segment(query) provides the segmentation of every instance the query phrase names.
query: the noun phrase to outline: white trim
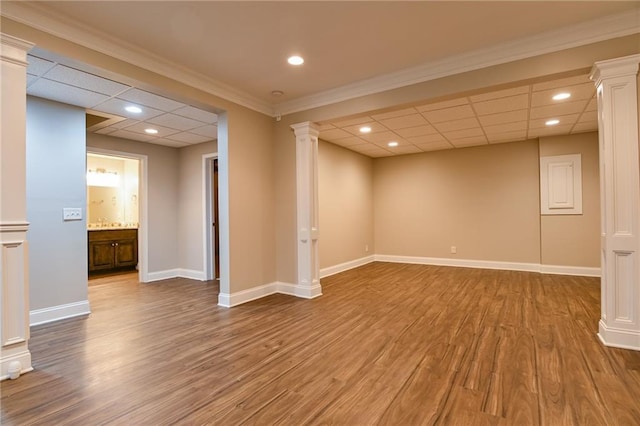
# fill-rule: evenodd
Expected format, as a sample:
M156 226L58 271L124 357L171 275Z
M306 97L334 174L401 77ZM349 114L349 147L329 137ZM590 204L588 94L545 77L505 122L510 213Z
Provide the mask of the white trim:
M214 210L212 202L214 202L212 195L211 180L213 171L211 167L213 160L218 158L218 152L202 154L202 195L203 227L203 266L205 279L210 280L215 279L215 268L213 261L215 247L213 241L215 237L210 224L214 219L216 223L215 227L219 226L218 218L214 218Z
M284 294L306 299L312 299L321 296L322 292L321 285L306 286L302 286L288 283L279 282L277 283L278 289L278 293Z
M218 306L229 308L233 307L274 294L283 294L306 299L311 299L322 295L320 285L309 287L299 286L294 284L279 282L275 282L255 287L230 294L220 292L218 298Z
M639 351L640 349L640 332L634 331L610 328L607 327L603 320L600 320L599 325L599 331L598 336L602 343L606 346Z
M466 72L564 50L640 32L636 10L581 23L569 27L499 44L489 47L431 62L392 73L357 82L314 94L283 102L275 106L276 115L284 115L307 110L355 98L437 79Z
M147 280L143 282L147 283L168 279L180 277L181 272L182 270L178 268L173 269L165 270L162 271L150 272L147 275Z
M586 267L568 266L552 265L548 265L540 264L540 272L544 274L569 275L574 276L601 277L601 268L595 267Z
M540 264L528 263L502 262L496 261L471 260L463 259L437 258L423 257L384 255L375 255L375 261L399 263L419 264L441 266L464 267L468 268L495 269L534 272L540 272Z
M40 309L30 311L29 314L30 326L38 325L70 318L91 314L89 300L85 300L83 301L77 302Z
M194 280L205 281L205 273L204 271L200 271L187 269L177 269L178 275L178 277L192 279Z
M138 243L138 269L139 275L138 280L141 282L149 282L148 262L149 256L148 231L148 156L129 152L86 146L86 155L90 153L135 159L140 162L140 170L138 194L139 210Z
M324 278L332 275L346 271L375 261L375 255L371 255L366 257L361 258L324 268L320 269L320 278Z
M5 232L9 233L18 232L24 232L28 231L29 226L29 222L17 221L8 221L0 223L0 232Z
M112 57L180 82L235 103L270 116L275 116L272 105L246 92L189 69L182 65L168 60L113 36L96 30L80 22L72 20L59 13L39 5L14 2L10 5L3 2L2 7L2 15L21 23Z

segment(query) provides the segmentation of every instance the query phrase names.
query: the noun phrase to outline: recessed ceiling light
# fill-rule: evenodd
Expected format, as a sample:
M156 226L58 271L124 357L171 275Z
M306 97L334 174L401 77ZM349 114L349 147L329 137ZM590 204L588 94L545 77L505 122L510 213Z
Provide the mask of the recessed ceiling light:
M303 64L304 63L304 59L302 57L298 56L292 56L287 59L289 64L298 66Z
M545 122L545 125L550 126L556 125L559 124L560 121L557 119L553 119Z
M391 147L396 147L398 146L398 142L394 141L392 141L388 143L388 146Z
M362 133L367 133L371 132L372 129L371 128L367 126L362 126L364 127L360 127L359 131Z
M145 132L149 134L158 134L158 130L156 129L151 128L147 128L146 130L145 128Z
M571 97L571 94L567 92L562 92L553 96L552 99L557 101L559 100L563 100L567 99Z
M142 109L136 106L129 106L125 107L125 110L131 113L141 113L142 111Z

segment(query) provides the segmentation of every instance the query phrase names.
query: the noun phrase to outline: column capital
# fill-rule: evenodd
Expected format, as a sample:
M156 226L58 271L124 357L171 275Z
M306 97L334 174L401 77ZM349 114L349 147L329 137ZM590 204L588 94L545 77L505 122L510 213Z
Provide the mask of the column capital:
M598 86L603 79L627 76L633 75L633 76L637 75L640 62L640 54L633 55L609 60L607 60L596 62L593 66L591 71L590 78Z
M35 45L29 42L4 33L0 33L0 57L2 60L26 67L28 65L27 60L27 52Z
M318 137L320 132L319 127L316 123L312 122L302 122L300 123L293 124L290 126L294 131L295 137L305 136L310 135L308 136Z

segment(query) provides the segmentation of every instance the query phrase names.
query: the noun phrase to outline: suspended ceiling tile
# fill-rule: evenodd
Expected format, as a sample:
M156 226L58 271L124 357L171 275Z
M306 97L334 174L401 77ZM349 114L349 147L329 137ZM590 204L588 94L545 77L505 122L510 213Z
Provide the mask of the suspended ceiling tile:
M365 116L361 117L360 117L342 120L338 119L338 121L331 121L331 125L332 124L336 127L342 128L350 126L355 126L364 123L370 123L374 121L371 117Z
M142 112L137 114L126 111L125 107L135 105L130 102L116 98L112 98L95 106L94 109L98 111L109 113L139 121L144 121L164 113L163 112L149 107L141 106Z
M409 115L416 114L418 111L414 108L403 108L405 109L396 110L384 113L375 114L371 116L374 119L379 121L382 120L399 117Z
M441 134L437 133L436 134L424 135L415 137L411 137L407 138L408 141L416 145L428 144L435 143L446 142L446 140Z
M150 136L134 132L130 132L126 130L117 130L114 132L109 134L109 136L113 136L121 138L140 141L147 142L157 138Z
M527 131L527 121L522 121L520 122L508 123L499 125L491 126L485 126L484 130L487 135L492 135L511 132L514 131Z
M566 125L564 126L548 126L544 128L529 129L528 133L528 137L531 138L547 136L568 134L573 126L571 125Z
M376 143L386 143L395 140L399 139L398 135L390 131L385 131L387 132L373 133L362 135L360 137L365 140L369 142Z
M125 119L123 120L118 122L110 125L109 127L117 129L123 129L140 122L139 120L131 119Z
M505 143L517 141L525 140L527 134L526 130L522 130L518 131L515 131L490 135L487 135L489 143Z
M185 106L184 104L164 97L135 88L133 88L123 93L119 94L117 98L141 105L142 105L166 112L170 112ZM204 124L212 124L206 122Z
M407 145L400 145L396 147L390 147L389 150L397 154L410 154L423 152L421 149L416 146L409 144L405 144Z
M586 84L577 85L561 89L554 89L536 92L532 93L532 99L531 106L535 107L547 105L551 105L593 98L596 91L595 86L591 83L584 83ZM571 97L565 100L557 101L552 99L555 95L562 92L566 92L571 94Z
M131 87L126 85L88 73L58 64L44 75L46 79L66 84L110 96L114 96Z
M41 78L28 87L27 94L52 100L85 108L90 108L99 103L104 101L109 98L102 94L93 92L42 78Z
M524 121L528 120L528 112L527 108L522 110L519 110L487 115L480 116L479 120L482 126L488 126L504 124L515 122Z
M190 145L187 143L162 138L158 138L153 141L154 145L155 144L161 145L169 147L178 148L184 147Z
M588 111L598 111L597 102L597 100L594 96L589 102L585 110L585 112Z
M588 74L582 74L577 76L554 80L546 82L537 83L532 85L532 91L541 91L560 88L591 82L590 81Z
M332 141L336 139L344 138L352 136L352 134L344 130L336 128L328 130L324 131L321 131L319 137L324 140Z
M502 112L506 112L523 109L527 109L529 105L529 94L521 94L519 95L506 97L480 102L474 102L473 106L478 115L483 115L494 114Z
M188 105L177 109L173 111L173 113L184 117L190 118L201 121L208 124L213 124L217 123L218 118L217 114L199 109Z
M470 96L469 99L473 102L479 102L491 100L500 98L509 97L522 94L528 94L530 90L530 86L523 86L507 89L494 91L477 95Z
M372 133L387 132L389 129L380 123L370 120L370 121L356 125L346 126L341 129L349 132L349 136L354 135L359 136L363 136L367 134L360 132L360 128L365 127L370 127L371 129L370 135Z
M462 138L476 137L480 137L480 136L484 138L484 134L481 128L477 127L478 128L473 128L462 130L443 133L443 136L449 140L454 140Z
M474 146L483 145L487 145L488 141L484 137L472 137L468 138L458 139L454 141L450 141L453 146L457 148L467 147Z
M580 116L578 120L579 123L586 122L595 122L597 125L598 117L597 111L587 111L580 115Z
M470 105L463 105L449 108L423 112L423 114L431 124L435 124L441 122L457 120L476 116Z
M417 144L416 146L422 150L423 151L427 152L455 148L447 141L439 141L441 142L437 142L425 144Z
M443 132L455 131L467 129L476 127L480 127L479 123L476 118L468 118L466 119L450 121L434 124L434 125L438 131Z
M32 55L28 55L27 58L28 64L27 69L27 73L32 75L41 76L44 74L56 65L54 62L37 57Z
M332 143L347 147L358 145L367 144L369 144L369 142L363 139L356 136L351 136L347 138L338 139L331 141Z
M531 109L530 117L531 119L546 118L555 118L558 116L567 115L576 113L580 113L584 110L587 105L588 101L584 101L570 102L561 104L539 107Z
M433 126L429 125L424 125L422 126L412 127L404 129L399 129L394 132L405 138L419 136L433 134L438 132Z
M202 136L206 136L210 138L211 139L217 139L218 135L218 129L216 125L206 125L201 127L195 128L189 131L191 133L197 134Z
M195 134L187 132L182 132L173 134L166 137L165 139L173 140L186 143L193 144L197 144L211 141L213 138Z
M428 125L428 123L422 115L415 113L417 114L408 115L392 118L381 120L381 123L388 128L392 130L395 130L413 127Z
M318 126L320 132L327 130L330 130L336 128L333 124L329 123L319 123Z
M145 135L150 135L144 131L145 129L152 128L158 130L158 133L150 136L158 138L164 138L170 135L178 133L180 131L173 129L156 125L151 125L145 122L139 122L139 123L126 127L127 131L139 133Z
M106 127L98 130L92 133L103 134L109 134L119 129L117 129L111 126L110 127Z
M569 125L573 125L579 118L580 114L572 114L568 115L560 116L555 117L560 121L559 126ZM529 123L529 129L548 127L545 123L549 120L547 119L532 119Z
M425 112L437 110L466 105L469 103L467 98L458 98L450 100L432 103L422 105L414 107L421 113Z
M195 128L200 127L204 124L202 122L194 120L184 117L172 114L167 113L147 120L151 123L180 130L189 130Z
M575 125L572 130L571 133L577 133L594 131L598 131L598 123L596 122L580 122Z
M28 87L36 81L39 77L35 75L29 74L27 74L27 87Z

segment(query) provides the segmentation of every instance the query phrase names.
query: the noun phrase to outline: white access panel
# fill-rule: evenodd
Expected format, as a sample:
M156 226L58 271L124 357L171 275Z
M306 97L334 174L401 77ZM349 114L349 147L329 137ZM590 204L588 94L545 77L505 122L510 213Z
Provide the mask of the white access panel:
M540 167L541 215L577 215L582 214L582 189L581 154L570 154L572 155L549 156L540 158Z

